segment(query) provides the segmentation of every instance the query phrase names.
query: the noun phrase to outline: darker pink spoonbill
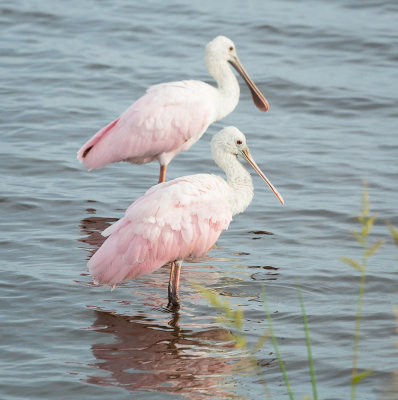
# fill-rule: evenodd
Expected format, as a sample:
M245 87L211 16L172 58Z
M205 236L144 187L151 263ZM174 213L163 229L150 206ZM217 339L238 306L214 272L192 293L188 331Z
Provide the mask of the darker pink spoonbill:
M122 218L104 231L101 235L109 236L89 261L88 266L95 283L109 285L113 287L120 282L150 273L171 262L171 271L168 291L169 307L179 307L179 285L181 264L183 260L204 255L215 243L223 230L227 229L233 216L244 211L253 199L253 186L251 176L238 159L238 155L246 160L268 185L283 205L283 198L256 164L251 155L244 134L235 127L227 127L215 135L211 142L212 156L219 167L225 171L226 180L216 175L208 174L189 175L155 185L129 207Z

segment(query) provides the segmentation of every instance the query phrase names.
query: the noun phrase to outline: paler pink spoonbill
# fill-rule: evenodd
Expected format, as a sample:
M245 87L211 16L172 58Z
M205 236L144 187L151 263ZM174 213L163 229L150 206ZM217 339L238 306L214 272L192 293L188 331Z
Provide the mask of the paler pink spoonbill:
M253 188L251 176L238 159L238 154L245 159L268 185L283 205L285 201L256 164L249 151L244 134L235 127L227 127L215 135L211 142L212 156L219 167L225 171L226 180L216 175L208 174L189 175L155 185L129 207L122 218L104 231L101 235L109 236L88 262L89 270L96 284L105 284L113 287L120 282L150 273L171 262L171 270L168 290L169 306L179 306L179 284L181 264L184 259L203 256L215 243L223 230L227 229L233 216L244 211L253 199Z
M238 58L234 43L225 36L219 36L206 45L205 58L207 69L217 82L217 88L202 81L190 80L158 84L149 88L144 96L139 99L134 103L116 119L96 133L89 141L84 144L78 152L77 157L87 169L101 168L113 162L127 161L134 164L142 164L158 160L160 165L159 182L164 182L167 166L177 154L190 148L203 134L211 123L221 119L232 112L239 102L240 89L238 81L230 67L231 64L239 73L249 86L255 105L262 111L267 111L269 106L267 101L245 71Z

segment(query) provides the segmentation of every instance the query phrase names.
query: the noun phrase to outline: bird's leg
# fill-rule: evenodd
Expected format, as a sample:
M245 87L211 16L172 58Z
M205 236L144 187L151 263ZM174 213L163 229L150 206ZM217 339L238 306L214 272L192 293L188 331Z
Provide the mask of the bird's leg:
M161 183L165 181L165 180L167 165L161 165L160 167L159 182L157 183Z
M174 308L179 307L180 303L179 292L180 270L181 270L182 261L178 260L179 261L173 261L171 264L170 278L169 282L168 291L168 301L169 299L168 306L170 308Z

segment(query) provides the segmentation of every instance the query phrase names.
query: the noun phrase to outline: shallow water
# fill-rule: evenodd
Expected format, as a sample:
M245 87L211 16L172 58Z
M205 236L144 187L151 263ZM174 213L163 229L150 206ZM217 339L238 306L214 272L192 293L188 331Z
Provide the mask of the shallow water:
M0 6L2 58L0 63L1 95L1 261L0 293L2 320L0 371L0 398L5 399L39 399L214 398L265 398L264 379L274 399L288 398L270 340L258 354L260 373L246 371L244 353L234 348L216 318L217 314L188 283L198 282L221 293L245 311L245 334L254 344L267 328L261 293L265 284L276 335L295 395L300 398L311 391L302 321L295 285L296 280L300 283L308 315L320 399L348 399L359 274L340 260L340 255L361 259L361 250L348 231L359 226L355 217L361 210L362 179L368 180L372 212L377 218L371 240L386 239L384 246L371 258L368 267L358 367L375 371L358 386L359 399L398 399L396 331L392 306L398 306L397 285L398 248L393 245L386 223L398 224L397 210L398 198L397 28L398 6L388 1L283 1L241 3L193 2L103 2L17 1ZM125 284L113 291L93 285L85 267L90 254L102 243L100 232L121 216L128 205L157 180L158 165L133 166L123 163L87 173L76 160L76 150L96 131L117 116L152 83L191 78L212 82L203 63L204 44L220 33L234 39L242 63L270 102L270 111L264 115L255 108L243 83L240 104L230 116L212 126L196 145L169 164L168 179L198 172L220 173L209 155L209 140L221 127L234 124L246 133L255 159L284 197L286 205L283 209L269 190L254 176L255 198L246 212L238 216L206 257L184 265L182 276L182 308L177 315L166 310L168 268Z

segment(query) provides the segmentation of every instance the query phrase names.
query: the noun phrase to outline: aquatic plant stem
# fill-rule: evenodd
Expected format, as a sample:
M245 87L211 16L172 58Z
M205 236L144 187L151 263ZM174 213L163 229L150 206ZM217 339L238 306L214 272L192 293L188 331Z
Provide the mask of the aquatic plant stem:
M362 316L363 302L365 288L366 274L366 257L364 256L363 270L361 274L360 280L358 300L357 309L356 323L354 340L353 355L352 377L351 392L351 400L354 400L356 397L356 387L358 382L355 378L357 377L357 366L359 349L360 333L360 329Z
M259 361L255 355L262 347L268 337L268 333L266 333L260 337L257 343L251 349L249 346L244 336L243 329L243 310L240 309L234 310L230 307L229 298L223 299L217 293L212 290L208 289L201 285L196 283L190 283L196 290L202 294L205 299L210 305L221 313L217 320L223 325L234 331L235 332L228 335L228 339L235 342L236 347L244 351L250 364L256 368L256 373L260 378L264 378L261 380L267 400L272 400L272 396L264 377L261 373L259 366Z
M368 197L369 197L366 182L364 182L364 191L362 197L362 212L358 219L358 220L362 226L362 230L358 232L354 231L350 231L353 235L362 246L363 252L362 264L361 264L350 258L344 257L341 258L342 260L360 272L360 279L358 300L355 330L354 340L353 355L351 390L351 400L355 400L356 396L356 387L359 382L373 372L370 370L366 370L358 374L358 370L357 366L358 362L359 343L360 337L360 329L362 317L363 303L365 287L367 262L369 257L371 257L379 248L384 242L384 240L380 240L371 245L369 242L369 235L375 220L375 216L369 216L370 203Z
M316 383L316 379L314 367L313 362L311 347L311 343L309 335L309 331L307 315L305 310L304 303L299 285L298 285L296 281L296 286L297 290L303 318L304 327L308 357L309 366L311 378L313 394L313 399L316 400L318 399Z
M270 334L275 352L276 355L284 378L285 384L286 387L289 395L290 400L294 400L292 389L289 382L283 360L279 352L279 350L276 338L273 329L270 311L269 312L266 295L266 291L265 287L263 287L263 291L264 307L266 312L269 328Z
M354 337L353 356L352 370L351 391L351 400L355 400L356 396L356 388L358 381L357 377L358 373L357 369L360 335L360 329L362 317L363 304L363 300L365 288L367 256L368 244L368 237L373 221L368 215L369 209L368 193L366 184L364 182L364 192L362 198L362 203L363 207L362 214L357 218L363 227L362 231L357 233L354 235L362 246L364 250L362 263L358 269L361 273L360 277L359 292L358 298L356 320ZM368 220L371 220L370 224L368 226Z

